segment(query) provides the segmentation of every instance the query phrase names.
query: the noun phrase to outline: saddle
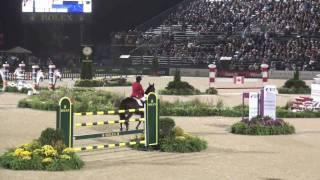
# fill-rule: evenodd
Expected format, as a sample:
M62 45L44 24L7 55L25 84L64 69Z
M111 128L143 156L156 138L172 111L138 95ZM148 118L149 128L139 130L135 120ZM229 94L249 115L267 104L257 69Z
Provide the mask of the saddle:
M140 99L133 97L131 98L133 99L137 102L140 107L143 107L145 102L145 98L144 97Z

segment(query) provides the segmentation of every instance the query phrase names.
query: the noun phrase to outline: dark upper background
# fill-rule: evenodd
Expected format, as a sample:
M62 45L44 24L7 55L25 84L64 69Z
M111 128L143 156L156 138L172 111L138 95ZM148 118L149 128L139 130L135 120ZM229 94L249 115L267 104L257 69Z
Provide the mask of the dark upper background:
M93 0L93 22L91 27L92 31L92 38L95 43L102 43L99 41L107 41L110 33L112 32L131 29L157 15L163 11L173 6L183 0ZM25 38L28 38L28 41L32 40L38 34L34 33L29 33L30 31L25 32L25 27L21 21L21 0L0 0L0 32L5 33L5 45L1 48L6 49L16 46L23 46ZM36 25L34 28L39 29ZM38 47L37 43L33 43Z

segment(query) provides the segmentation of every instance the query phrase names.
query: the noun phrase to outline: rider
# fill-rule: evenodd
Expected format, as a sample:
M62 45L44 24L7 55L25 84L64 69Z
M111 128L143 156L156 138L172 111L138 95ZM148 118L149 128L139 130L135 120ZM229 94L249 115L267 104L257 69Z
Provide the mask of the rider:
M132 85L132 92L131 97L137 101L140 106L143 106L143 102L141 101L144 101L144 91L142 85L140 83L142 79L141 76L137 76L136 79L136 83L135 81Z

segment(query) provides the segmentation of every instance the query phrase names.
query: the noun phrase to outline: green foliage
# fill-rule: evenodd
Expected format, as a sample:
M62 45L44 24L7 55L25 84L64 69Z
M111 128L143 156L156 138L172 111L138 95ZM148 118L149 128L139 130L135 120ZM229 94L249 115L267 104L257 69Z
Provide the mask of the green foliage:
M163 95L198 95L202 93L199 90L195 89L196 90L188 89L169 89L171 90L166 89L164 90L160 90L159 93Z
M285 88L297 88L295 89L302 88L306 88L308 87L305 82L305 81L302 80L290 79L286 81L284 85Z
M294 134L295 130L294 126L290 125L289 123L285 122L281 119L271 120L273 119L266 117L262 118L260 117L256 117L258 118L254 118L250 121L246 119L232 125L231 129L231 133L237 134L250 135L277 135Z
M161 118L159 121L159 145L155 147L151 147L147 150L155 150L160 149L161 151L168 152L178 152L182 153L193 152L198 152L207 148L207 142L195 136L188 134L186 134L182 128L177 126L175 128L175 123L173 119L169 118ZM132 146L132 148L141 150L145 149L144 145L136 145ZM134 141L139 141L143 139L136 137L135 136Z
M46 169L49 171L58 171L69 170L80 169L84 166L84 162L76 155L73 155L71 159L69 160L60 159L56 159L51 163L48 165Z
M310 94L311 92L311 91L310 87L306 85L305 81L299 79L299 71L297 70L294 74L294 78L286 81L283 87L278 89L279 93L284 94Z
M218 102L216 106L206 104L201 102L197 100L193 100L195 101L183 102L177 101L172 103L166 102L161 101L160 107L160 115L163 116L212 116L235 117L242 117L242 105L233 107L232 108L228 107L224 107L223 104ZM276 116L280 118L315 118L320 117L320 112L292 112L284 108L277 107ZM248 116L249 110L249 106L244 106L244 116Z
M303 88L289 88L281 87L283 88L278 88L278 92L281 94L311 94L311 89L309 87Z
M131 86L131 83L126 81L126 79L124 78L118 78L116 79L110 79L112 80L107 79L91 80L77 80L75 83L75 87L103 87L120 86Z
M0 156L0 166L8 169L21 170L37 170L60 171L78 169L82 168L84 166L84 162L76 155L74 149L70 148L65 148L62 140L62 136L60 132L52 129L48 128L41 133L39 140L35 140L28 144L23 145L14 149L12 149Z
M284 118L319 118L320 116L320 112L307 111L301 112L293 112L290 110L288 110L284 108L277 108L277 117Z
M67 96L74 100L74 109L76 112L89 111L100 111L111 109L118 106L122 98L114 93L103 91L99 91L91 89L78 88L70 89L65 88L61 88L58 90L54 91L42 90L38 96L32 96L25 99L19 101L18 107L24 108L28 108L44 110L49 110L54 111L57 109L60 98Z
M217 104L217 106L209 105L201 102L197 100L193 100L195 101L183 102L177 101L172 103L166 102L161 102L160 107L160 115L163 116L218 116L237 117L241 117L242 113L240 106L238 107L233 108L223 107L223 102Z
M201 94L201 92L197 89L196 89L191 85L187 82L181 81L180 71L178 70L175 71L174 80L170 82L169 82L165 90L162 90L161 89L160 94L169 95L194 95Z
M172 135L172 131L175 126L175 123L173 119L171 118L160 118L159 121L159 137L162 138L167 136L171 136Z
M166 152L177 152L182 153L199 152L207 148L207 143L206 141L194 136L187 135L187 136L168 137L161 140L160 144L160 150Z
M42 131L40 138L39 136L39 141L42 146L45 145L50 145L54 147L57 145L61 146L60 145L61 143L59 142L63 142L63 135L62 131L53 129L51 128L47 128L46 130Z
M26 88L23 88L19 91L17 87L13 87L10 86L6 87L5 92L14 93L18 93L27 94L30 89Z
M91 80L85 79L83 80L77 80L75 83L75 87L102 87L104 86L104 82L101 80Z
M160 133L159 138L160 136L159 148L161 151L168 152L178 152L182 153L193 152L198 152L207 148L207 142L195 136L190 135L185 133L184 131L181 127L175 126L175 123L173 119L169 118L161 118L159 122L159 129Z
M211 87L206 90L206 94L209 94L214 95L218 94L218 91L213 87Z

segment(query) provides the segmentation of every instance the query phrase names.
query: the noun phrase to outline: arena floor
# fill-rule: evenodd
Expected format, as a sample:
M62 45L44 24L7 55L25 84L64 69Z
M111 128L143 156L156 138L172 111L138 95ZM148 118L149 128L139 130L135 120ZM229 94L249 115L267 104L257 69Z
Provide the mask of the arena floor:
M284 119L294 125L297 131L296 135L263 137L233 135L228 132L231 125L240 118L206 117L173 117L177 124L189 132L208 140L208 149L199 153L186 154L151 152L141 152L124 148L125 149L104 150L87 153L79 153L87 165L81 171L55 172L27 171L15 171L0 169L0 179L7 180L15 179L19 180L68 179L117 179L138 179L172 179L176 180L183 179L260 179L264 180L279 179L297 179L320 180L319 170L320 164L320 119ZM4 152L9 148L26 143L39 136L41 131L48 127L55 127L55 112L48 112L16 108L17 102L26 96L14 94L2 93L0 97L0 120L2 124L0 128L0 153ZM220 96L205 96L187 97L161 96L162 100L190 100L194 98L198 98L209 103L213 103L221 98L226 106L232 106L241 104L240 92L249 90L225 90L220 92ZM144 88L149 83L155 83L157 89L163 89L167 83L173 77L145 77L143 81ZM182 78L203 91L207 88L207 78ZM128 95L131 90L127 88L103 88ZM217 86L233 86L229 79L218 79ZM278 105L284 104L296 96L279 96ZM63 80L61 85L73 86L73 81ZM270 84L282 85L284 81L278 80L271 80ZM251 80L254 85L259 85L258 80Z

